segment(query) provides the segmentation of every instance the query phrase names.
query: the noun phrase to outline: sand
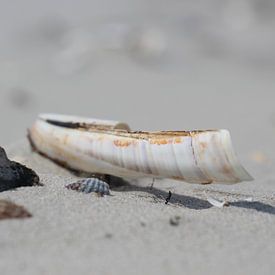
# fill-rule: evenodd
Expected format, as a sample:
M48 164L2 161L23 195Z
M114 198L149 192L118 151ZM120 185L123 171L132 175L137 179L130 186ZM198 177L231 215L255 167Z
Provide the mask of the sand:
M11 105L8 96L1 99L1 144L7 144L9 155L35 169L41 177L44 187L23 188L0 193L0 198L9 199L24 206L33 214L33 218L22 220L5 220L0 222L0 265L1 275L23 274L27 275L124 274L241 274L274 274L275 236L275 148L274 144L275 128L272 118L274 114L274 82L269 72L260 72L222 63L206 63L199 68L168 73L133 68L126 62L124 68L108 66L90 76L86 75L57 81L48 75L43 75L43 86L32 80L41 72L27 71L25 78L30 84L29 89L34 92L31 107L21 109ZM63 186L74 180L72 175L44 159L30 152L25 136L26 131L39 113L49 111L126 121L136 130L229 128L234 144L241 161L256 181L229 186L219 185L200 186L168 180L157 180L153 190L148 190L152 180L132 182L131 186L113 190L111 196L100 198L67 190ZM230 206L222 209L213 207L206 201L208 196L233 202ZM164 203L170 189L173 193L171 204ZM170 218L180 217L178 226L170 225ZM252 196L254 202L244 201Z
M0 145L7 149L10 157L24 163L39 173L44 187L27 187L0 193L0 199L9 199L24 206L33 214L32 218L21 220L0 220L0 275L19 275L132 274L184 274L193 275L202 274L273 275L275 271L275 114L274 47L272 43L273 19L271 8L266 8L270 17L252 14L249 18L244 4L244 10L234 2L228 18L243 24L238 28L224 23L220 5L195 4L185 1L181 3L137 1L79 1L68 4L63 1L7 1L0 10L1 33L0 42ZM65 189L64 185L77 179L73 175L30 151L25 132L41 112L51 112L125 121L135 130L177 130L223 128L230 130L236 151L242 163L255 179L251 182L228 186L222 185L199 186L170 180L158 180L150 191L151 179L144 179L112 190L111 195L103 198L78 193ZM133 51L102 49L85 52L72 51L72 59L62 60L62 53L71 45L65 40L79 30L72 44L87 49L85 41L87 35L97 35L106 25L125 26L153 29L153 46L158 39L158 30L163 35L167 48L155 59L146 60ZM207 200L209 196L230 201L230 206L223 208L212 207ZM173 194L170 204L164 205L169 189ZM261 17L263 22L255 23ZM170 219L179 224L171 224Z
M1 238L0 263L1 274L65 274L217 274L271 274L274 269L275 210L274 183L270 178L272 163L264 164L265 173L259 181L228 186L220 185L199 186L168 180L156 180L153 190L150 190L150 180L143 180L112 189L111 196L100 198L92 194L84 194L65 189L64 185L77 179L70 173L31 151L26 140L22 140L9 148L9 156L34 168L40 175L44 187L27 187L1 193L0 198L9 199L24 206L33 214L32 218L21 220L4 220L0 222L0 234ZM206 200L210 196L220 200L225 199L231 203L229 207L219 208L214 207ZM252 162L254 175L262 173L263 167ZM164 201L170 189L173 193L171 201L167 206ZM175 225L171 220L178 220ZM254 200L249 203L249 197Z
M47 93L49 83L37 90L35 82L30 85L35 92L33 107L27 110L11 107L8 98L1 100L1 144L7 144L9 156L30 166L39 173L45 187L28 187L0 193L0 198L9 199L24 206L33 214L33 218L22 220L5 220L0 222L0 274L11 275L18 274L35 275L39 274L54 275L87 274L224 274L274 274L275 236L275 149L274 142L275 132L271 117L274 113L274 82L268 72L259 74L254 71L241 69L238 65L231 67L208 63L197 70L185 74L180 71L174 75L148 71L146 75L126 64L129 70L110 67L104 71L104 76L96 72L90 81L85 76L81 85L93 85L93 92L89 93L80 85L78 93L69 93L79 88L76 83L71 87L68 78L63 82L62 87L55 86L56 93L54 97ZM112 190L111 196L100 198L67 190L63 186L75 180L71 174L30 151L25 135L27 127L33 122L38 112L50 111L121 120L129 123L133 129L186 129L229 128L236 150L243 164L254 177L256 181L229 186L221 185L200 186L169 180L157 180L154 189L150 191L151 179L134 182L129 186ZM206 201L208 196L232 202L230 206L222 209L213 207ZM164 203L170 189L173 193L171 204ZM181 217L176 227L170 224L170 218ZM127 78L127 83L117 83L114 79ZM254 202L244 201L252 196ZM108 84L102 80L106 78L111 79ZM117 87L113 93L109 92L112 87Z

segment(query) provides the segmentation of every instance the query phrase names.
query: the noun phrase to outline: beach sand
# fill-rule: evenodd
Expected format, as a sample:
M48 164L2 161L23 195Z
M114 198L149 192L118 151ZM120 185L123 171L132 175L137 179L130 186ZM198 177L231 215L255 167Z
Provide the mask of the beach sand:
M0 275L69 275L174 274L249 275L253 274L270 275L275 274L275 115L274 46L271 42L274 22L271 8L265 8L270 16L257 17L256 13L235 1L230 9L218 10L223 6L218 2L205 4L182 1L173 4L155 1L103 1L69 1L43 1L6 2L0 10L0 54L0 145L6 148L10 158L26 164L38 173L44 186L38 187L26 187L0 193L0 199L8 199L27 208L34 217L22 220L0 220ZM31 126L38 114L50 112L124 121L134 130L185 130L226 128L230 131L235 149L242 164L256 180L233 185L196 185L170 180L157 180L150 191L151 179L142 179L111 190L111 196L100 198L92 194L82 194L64 188L65 184L75 181L75 176L31 151L26 138L27 128ZM106 46L102 40L87 45L85 39L97 37L101 30L111 26L120 31L129 28L135 33L136 28L149 28L148 50L159 56L146 60L142 52L107 48L116 38L111 31ZM229 207L217 208L207 202L208 197L230 201ZM161 52L162 45L158 33L163 34L166 50ZM166 206L165 201L169 191L173 192L171 202ZM68 48L72 55L62 59ZM256 22L261 17L263 22Z
M260 75L247 70L243 71L237 65L229 70L227 66L222 66L218 69L216 64L208 63L208 70L204 67L194 71L199 79L197 84L194 76L190 82L191 73L166 74L148 71L146 75L137 69L134 77L131 70L110 68L102 74L95 72L94 82L86 77L84 86L91 85L93 92L89 93L81 86L78 93L71 93L78 88L76 83L70 88L66 79L53 98L46 93L48 83L35 93L36 102L28 111L10 106L8 99L1 101L1 141L8 150L9 157L24 163L39 173L44 187L27 187L0 193L0 198L8 199L27 208L33 215L31 219L17 220L1 220L0 225L1 246L0 253L0 274L11 275L18 274L35 275L39 274L54 275L87 274L220 274L273 274L275 269L275 198L275 149L274 142L275 132L271 117L274 111L274 83L267 72ZM65 189L64 185L75 180L73 175L45 159L31 152L26 137L26 130L34 121L38 112L50 111L127 121L134 130L229 128L239 159L256 180L252 182L229 185L213 185L203 186L168 180L158 180L150 191L151 179L145 179L111 191L111 195L103 198L79 193ZM208 196L232 202L230 206L221 209L213 207L206 201ZM165 206L165 199L170 189L173 193L171 202ZM115 83L113 79L128 78L127 83ZM179 218L178 225L171 225L170 220ZM104 81L105 77L112 79L108 84ZM111 93L112 85L117 88ZM245 201L251 197L253 202ZM36 89L34 82L31 89Z
M271 274L275 267L274 258L275 219L274 182L271 176L273 163L264 164L264 168L250 161L251 169L254 176L261 175L261 179L253 182L234 185L214 185L202 186L167 180L156 180L153 190L150 190L151 180L134 181L127 185L115 188L111 191L111 195L101 198L91 194L84 194L65 189L64 185L77 179L72 174L31 151L25 139L9 147L9 157L19 161L38 171L44 186L39 187L27 187L1 193L0 198L7 199L24 206L33 214L32 218L21 220L3 220L0 224L1 245L0 256L0 264L1 274L59 274L165 274ZM220 200L230 201L230 206L222 208L213 207L206 199L210 196ZM165 199L170 189L173 195L170 203L166 206Z

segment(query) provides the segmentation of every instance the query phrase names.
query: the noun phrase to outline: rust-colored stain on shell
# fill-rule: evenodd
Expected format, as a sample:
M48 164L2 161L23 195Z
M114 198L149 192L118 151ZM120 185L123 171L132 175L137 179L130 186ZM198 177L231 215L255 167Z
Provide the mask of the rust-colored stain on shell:
M175 145L176 144L178 144L182 143L182 139L180 137L176 137L174 140Z
M114 142L113 142L115 146L120 147L127 147L131 145L132 143L132 141L128 140L114 140Z
M201 158L203 158L205 151L207 148L207 143L205 142L201 142L199 143L200 149L200 153L199 154Z
M166 139L152 139L148 142L150 142L150 144L163 145L170 143L170 141Z
M232 169L229 167L225 165L223 165L222 170L222 171L224 174L228 174L228 175L232 174Z
M200 146L202 150L205 150L207 147L207 143L205 142L200 142Z
M162 139L158 138L152 139L149 140L150 144L162 145L171 144L178 144L182 143L182 139L179 137L177 137L173 139L169 138L170 139L165 138L167 139Z

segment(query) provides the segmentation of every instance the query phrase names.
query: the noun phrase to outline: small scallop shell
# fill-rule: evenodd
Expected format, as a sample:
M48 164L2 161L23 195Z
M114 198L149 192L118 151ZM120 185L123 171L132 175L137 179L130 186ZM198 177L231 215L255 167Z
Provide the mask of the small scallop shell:
M97 178L85 178L87 179L80 180L74 183L69 184L65 186L68 189L74 190L79 192L88 193L94 192L97 193L104 195L108 195L110 194L109 187L108 183Z

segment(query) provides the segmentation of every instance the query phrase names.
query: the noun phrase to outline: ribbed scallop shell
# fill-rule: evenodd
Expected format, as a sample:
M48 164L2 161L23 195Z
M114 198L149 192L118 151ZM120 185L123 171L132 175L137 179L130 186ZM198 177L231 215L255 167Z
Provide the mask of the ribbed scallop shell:
M29 131L29 138L33 146L37 151L69 168L83 171L114 175L120 177L153 177L170 178L193 183L210 183L214 182L233 183L252 180L252 178L239 163L233 149L229 132L225 130L153 132L131 132L127 124L123 123L90 119L85 118L44 114L39 117Z
M110 195L109 186L105 181L103 181L97 178L86 178L70 184L66 185L66 188L80 192L87 193L96 192L94 193L99 193L103 195Z

